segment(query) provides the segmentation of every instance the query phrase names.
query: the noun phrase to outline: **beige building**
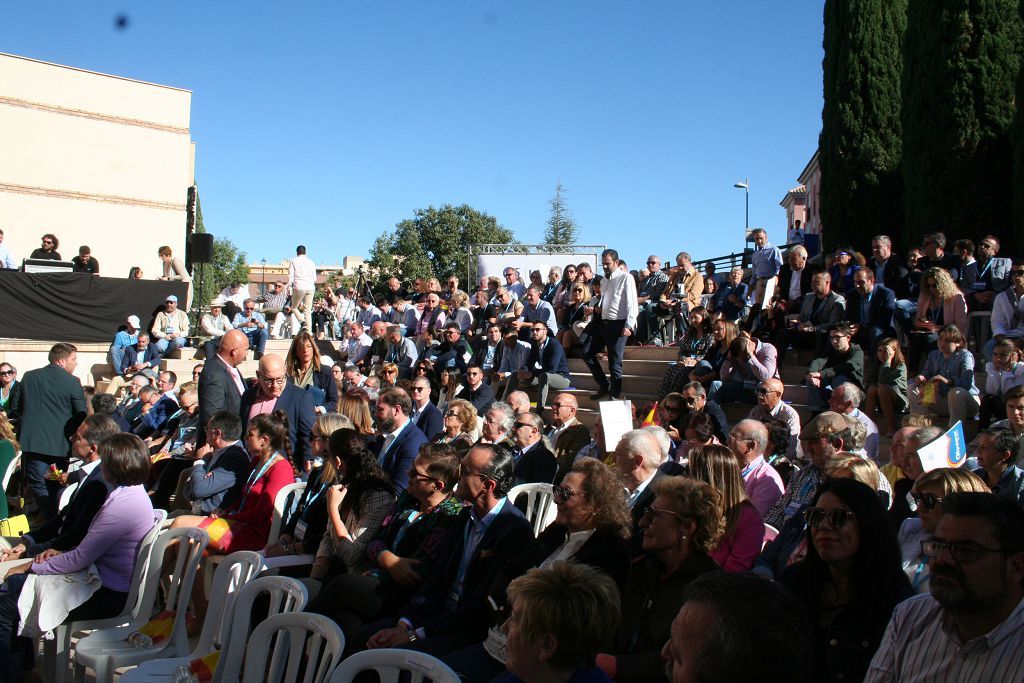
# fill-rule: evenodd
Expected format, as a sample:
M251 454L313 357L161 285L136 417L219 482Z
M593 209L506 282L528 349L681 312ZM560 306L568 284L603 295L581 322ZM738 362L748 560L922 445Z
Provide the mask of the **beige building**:
M59 251L64 261L76 256L80 245L90 246L104 276L127 277L130 267L140 265L147 280L159 274L158 246L168 245L183 258L186 240L186 204L188 188L194 184L194 145L190 136L190 91L0 53L0 228L5 232L4 241L18 264L40 245L41 234L54 233L60 241Z

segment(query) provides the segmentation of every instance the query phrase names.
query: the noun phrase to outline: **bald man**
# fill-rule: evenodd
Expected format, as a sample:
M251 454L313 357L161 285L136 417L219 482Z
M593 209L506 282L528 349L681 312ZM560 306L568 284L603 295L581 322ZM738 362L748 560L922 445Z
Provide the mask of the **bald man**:
M529 412L531 407L529 396L525 392L516 390L509 393L505 399L507 403L512 406L514 412L517 416Z
M771 420L778 420L788 424L790 437L785 456L792 462L797 455L798 439L801 428L800 417L796 410L782 401L784 385L780 379L772 378L760 383L756 391L757 404L748 415L748 419L764 422Z
M553 450L559 469L556 479L557 484L569 471L580 449L591 442L590 431L577 419L578 405L576 397L568 393L561 393L556 396L554 401L551 405L552 429L548 432L547 436L553 446Z
M199 401L199 424L197 440L197 447L205 443L205 426L214 414L224 410L235 413L239 412L241 397L246 388L245 381L237 368L246 358L249 340L241 330L231 329L221 336L216 355L206 360L198 381Z
M242 423L242 434L246 433L248 421L257 415L283 411L288 419L289 439L292 451L293 464L302 471L306 460L311 460L310 443L310 435L315 419L315 409L311 394L288 381L285 360L276 354L267 354L260 359L256 385L246 390L242 396L239 413Z

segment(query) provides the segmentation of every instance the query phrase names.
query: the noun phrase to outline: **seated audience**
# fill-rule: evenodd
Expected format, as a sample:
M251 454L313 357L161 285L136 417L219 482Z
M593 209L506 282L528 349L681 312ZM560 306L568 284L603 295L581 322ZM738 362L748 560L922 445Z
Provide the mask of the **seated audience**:
M830 410L858 421L865 428L864 443L854 448L847 448L851 451L863 449L866 456L872 460L877 462L879 431L873 420L857 407L864 402L865 394L856 384L845 382L835 387L829 399L829 406Z
M679 392L684 384L690 381L689 376L694 366L702 360L714 342L712 331L712 322L707 309L697 304L689 313L685 329L676 343L679 350L677 362L668 368L664 375L658 397L659 402L670 393Z
M1010 286L994 298L990 323L992 338L986 345L983 353L986 358L992 358L992 352L995 345L1000 342L1007 339L1017 341L1024 338L1024 260L1016 260L1009 271L1010 279Z
M179 489L176 505L179 509L189 510L191 514L208 516L218 509L227 510L233 508L241 497L246 480L252 469L250 457L242 442L241 421L237 414L229 411L221 411L213 414L206 426L206 443L195 451L196 459Z
M446 405L443 416L443 430L433 438L433 442L439 444L450 444L460 458L466 453L476 440L473 435L477 432L477 411L470 402L460 399L455 399Z
M760 421L748 418L739 422L731 431L729 437L729 447L740 468L740 472L745 491L745 497L751 504L758 515L759 519L768 513L783 494L784 487L780 476L772 466L764 460L769 436L768 428Z
M513 451L514 463L514 485L529 483L552 483L557 473L557 462L554 455L543 443L544 423L540 416L535 413L525 412L515 417L511 434L512 441L515 447Z
M187 313L178 309L178 301L176 295L169 295L165 301L165 309L157 313L151 329L152 337L156 340L155 344L162 357L170 351L187 345L190 325Z
M317 413L327 413L336 411L338 399L337 387L329 367L322 364L321 357L314 338L310 332L304 330L295 335L285 360L290 382L310 395Z
M382 390L379 394L376 405L376 422L378 438L368 447L394 486L398 495L406 489L412 463L423 444L428 442L426 436L410 419L412 404L410 397L403 389L395 387Z
M916 414L943 416L949 416L949 427L960 421L966 421L975 417L980 407L978 397L979 393L974 381L975 358L966 348L966 340L960 330L954 325L948 325L942 329L938 336L938 349L931 351L920 373L909 382L909 395L911 411Z
M180 408L175 392L177 377L173 371L163 371L158 376L156 386L159 396L151 408L142 415L140 424L133 429L135 434L144 438L163 431L166 427L169 420Z
M864 385L864 353L860 347L851 343L852 334L849 326L844 321L833 325L828 332L829 348L825 354L814 359L809 365L805 379L808 395L808 402L813 412L821 412L827 403L834 387L846 382L851 382L859 387Z
M895 336L894 321L895 305L895 293L881 284L876 284L874 271L869 268L863 268L854 274L854 287L847 295L845 318L850 324L853 334L853 341L869 352L874 353L882 339Z
M566 393L557 395L552 405L552 425L546 436L550 442L558 465L558 474L555 481L558 482L567 474L581 449L591 442L589 430L577 419L578 401L574 395Z
M1005 415L1005 394L1014 387L1024 385L1024 364L1021 360L1021 353L1012 340L1004 339L993 347L990 355L991 359L986 365L985 389L980 402L980 424L983 428Z
M949 326L955 326L964 337L967 333L967 309L964 295L957 287L953 278L946 269L932 266L923 273L921 281L921 293L918 300L916 317L910 335L910 345L908 359L908 368L910 372L918 372L923 357L936 347L940 331Z
M883 427L886 438L891 438L897 427L898 417L909 408L907 368L898 339L890 337L879 342L876 353L875 371L867 377L867 388L866 401L864 413L873 420L879 410L884 418Z
M1024 471L1017 464L1017 455L1021 448L1021 442L1024 437L1009 430L988 429L978 435L975 450L979 466L975 473L980 477L994 494L1011 499L1019 505L1024 506Z
M442 412L445 402L440 400L437 405L431 402L430 397L431 384L426 377L418 377L410 383L409 391L412 407L410 417L414 423L424 434L428 440L432 440L444 429ZM442 380L446 373L442 371Z
M509 376L505 395L507 400L510 393L526 387L538 386L537 412L542 415L546 408L549 389L563 390L570 387L569 368L564 351L557 340L549 337L548 325L539 321L532 324L530 331L532 336L529 355L524 366ZM530 292L537 293L532 288Z
M846 301L842 295L831 290L831 276L826 272L818 272L813 275L811 282L813 291L804 295L797 318L789 323L775 335L774 344L778 352L778 364L782 364L789 347L809 349L813 349L816 355L822 355L828 347L827 336L831 327L842 320L845 314Z
M742 332L731 343L726 357L719 372L719 380L713 380L708 388L708 398L719 404L730 402L738 402L752 404L756 404L756 388L760 382L777 376L776 349L772 345L750 337L748 333Z
M783 454L791 460L795 460L801 424L799 415L793 407L783 401L783 396L785 388L783 382L777 378L770 378L760 383L756 389L757 403L751 410L747 418L761 422L768 422L774 420L781 421L787 425L789 436L787 441L783 444Z
M733 341L739 334L738 328L734 321L719 319L712 324L712 333L714 344L708 349L703 358L694 365L689 375L690 382L696 381L707 387L711 382L719 379L719 372L728 355L730 347Z

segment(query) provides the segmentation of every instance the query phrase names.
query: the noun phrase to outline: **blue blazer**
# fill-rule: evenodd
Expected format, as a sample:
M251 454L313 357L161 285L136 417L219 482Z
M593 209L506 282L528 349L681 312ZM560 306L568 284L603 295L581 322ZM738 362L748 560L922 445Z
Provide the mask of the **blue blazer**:
M426 407L420 413L416 422L416 426L421 430L429 441L433 441L434 438L444 430L443 420L443 416L441 412L432 402L428 402Z
M135 428L134 433L143 438L147 437L159 430L166 425L171 416L178 411L180 407L176 400L164 394L153 407L148 412L143 415L141 423Z
M275 406L275 411L281 410L287 415L293 463L300 469L306 459L312 459L310 444L310 437L315 419L315 409L311 395L306 391L297 387L289 381ZM258 394L259 385L247 389L241 397L239 412L242 424L242 434L246 432L250 412Z
M877 327L891 335L895 334L893 326L893 319L895 308L895 295L892 290L876 283L869 302L867 319L862 319L862 298L860 292L854 289L848 293L845 311L845 319L849 322L869 327Z
M140 354L137 345L132 345L125 348L121 366L118 370L121 374L125 374L129 368L140 361ZM161 356L156 344L149 344L142 354L141 362L149 362L154 369L159 369L159 363Z
M555 338L549 338L542 354L536 342L532 344L532 350L528 366L535 377L540 372L557 374L569 379L569 369L563 346ZM536 369L536 363L540 363L542 370Z
M384 470L389 476L399 495L407 489L409 473L422 445L429 441L421 430L414 424L409 423L402 430L395 441L388 450L381 465ZM380 450L383 443L383 437L379 437L371 446L371 451L380 458L381 454Z

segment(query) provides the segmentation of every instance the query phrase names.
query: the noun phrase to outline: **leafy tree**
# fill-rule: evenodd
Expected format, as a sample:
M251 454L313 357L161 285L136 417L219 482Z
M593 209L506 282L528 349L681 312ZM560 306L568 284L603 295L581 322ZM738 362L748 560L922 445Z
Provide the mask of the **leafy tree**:
M906 0L826 0L824 11L824 55L823 66L824 104L819 145L821 170L820 209L826 240L832 242L866 243L877 233L894 229L898 235L901 223L899 163L901 155L900 88L902 64L901 43L906 24Z
M250 280L246 253L239 250L230 239L215 237L213 241L213 252L211 264L193 265L194 307L205 307L212 298L231 282L236 281L246 283ZM195 233L206 233L202 215L200 200L196 197L196 210ZM204 301L197 299L201 290Z
M939 229L953 237L978 238L989 232L1007 234L1011 221L1012 154L1008 135L1015 108L1014 87L1021 61L1022 31L1017 0L909 0L907 29L905 34L902 120L905 223L904 236L908 242L916 242L924 232Z
M494 217L464 204L457 207L446 204L438 208L416 209L413 218L400 221L393 232L387 232L378 236L370 250L369 265L378 279L395 276L404 282L410 282L418 277L436 277L442 280L452 275L465 276L466 245L474 243L502 244L515 242L513 232L499 225Z
M1012 124L1010 134L1013 151L1012 202L1013 217L1012 234L1005 237L1013 237L1001 241L1009 247L1003 254L1018 251L1024 246L1024 107L1024 62L1017 74L1015 93L1017 105ZM1020 15L1024 18L1024 1L1019 6Z
M568 209L563 195L564 189L559 179L556 184L556 192L554 196L549 202L551 213L545 233L545 243L571 245L577 241L578 228Z

